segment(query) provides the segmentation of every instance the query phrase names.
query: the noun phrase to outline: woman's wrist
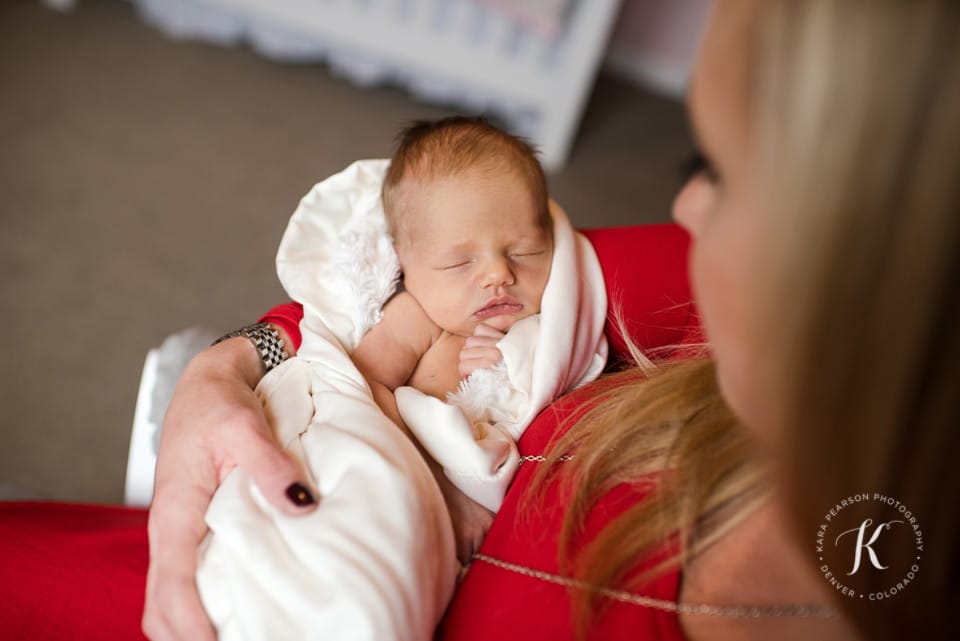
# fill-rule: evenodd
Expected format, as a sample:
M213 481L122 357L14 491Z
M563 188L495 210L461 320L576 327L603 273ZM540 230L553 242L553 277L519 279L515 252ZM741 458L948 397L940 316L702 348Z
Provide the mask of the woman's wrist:
M217 378L224 377L238 377L253 390L265 374L265 368L258 349L249 339L243 336L237 336L230 338L223 339L202 352L192 361L188 367Z
M214 342L214 346L232 338L243 338L249 341L254 347L262 365L263 373L267 373L279 365L288 358L290 354L288 350L289 336L283 337L277 327L269 323L261 321L233 331L221 337Z

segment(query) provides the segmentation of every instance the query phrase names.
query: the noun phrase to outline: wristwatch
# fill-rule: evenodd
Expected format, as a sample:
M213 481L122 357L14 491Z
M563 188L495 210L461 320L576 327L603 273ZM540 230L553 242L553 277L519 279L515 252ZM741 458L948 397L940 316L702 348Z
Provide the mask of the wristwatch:
M257 350L266 372L270 371L290 356L284 349L285 343L277 331L269 324L261 322L238 329L227 334L214 341L213 345L234 337L245 337L253 343Z

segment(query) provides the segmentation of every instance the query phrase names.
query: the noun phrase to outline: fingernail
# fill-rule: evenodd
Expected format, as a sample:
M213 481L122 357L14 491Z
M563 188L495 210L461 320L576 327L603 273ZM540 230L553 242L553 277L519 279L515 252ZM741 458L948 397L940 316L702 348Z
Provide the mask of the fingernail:
M316 500L310 491L305 486L298 482L295 482L286 488L285 494L293 504L299 507L303 507L315 504Z

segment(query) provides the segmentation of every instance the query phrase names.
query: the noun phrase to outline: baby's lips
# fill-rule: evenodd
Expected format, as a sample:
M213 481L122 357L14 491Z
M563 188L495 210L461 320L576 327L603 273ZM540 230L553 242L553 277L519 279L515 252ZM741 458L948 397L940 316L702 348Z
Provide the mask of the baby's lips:
M496 316L507 314L514 314L523 310L523 305L516 302L499 302L487 306L478 311L474 315L475 317L482 320Z

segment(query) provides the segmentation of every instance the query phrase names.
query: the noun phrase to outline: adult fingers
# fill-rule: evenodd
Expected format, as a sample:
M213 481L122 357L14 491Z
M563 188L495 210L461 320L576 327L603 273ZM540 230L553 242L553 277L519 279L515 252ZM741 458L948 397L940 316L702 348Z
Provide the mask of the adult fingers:
M213 472L207 468L210 473L197 476L191 481L185 477L169 477L159 482L150 513L148 525L151 559L147 577L146 599L142 623L143 632L154 641L186 641L192 639L203 641L215 641L215 634L202 606L195 582L197 550L206 532L203 516L213 491Z
M229 458L248 473L269 502L286 514L295 516L308 513L317 507L317 492L311 486L301 465L282 452L274 440L268 437L263 430L251 427L235 430L226 450Z
M142 622L142 629L145 635L153 641L216 641L216 634L202 607L193 577L161 578L148 581L148 595L152 593L154 597L148 599Z
M493 519L493 513L469 498L445 478L438 480L450 515L454 531L458 559L464 564L468 564L489 528Z

